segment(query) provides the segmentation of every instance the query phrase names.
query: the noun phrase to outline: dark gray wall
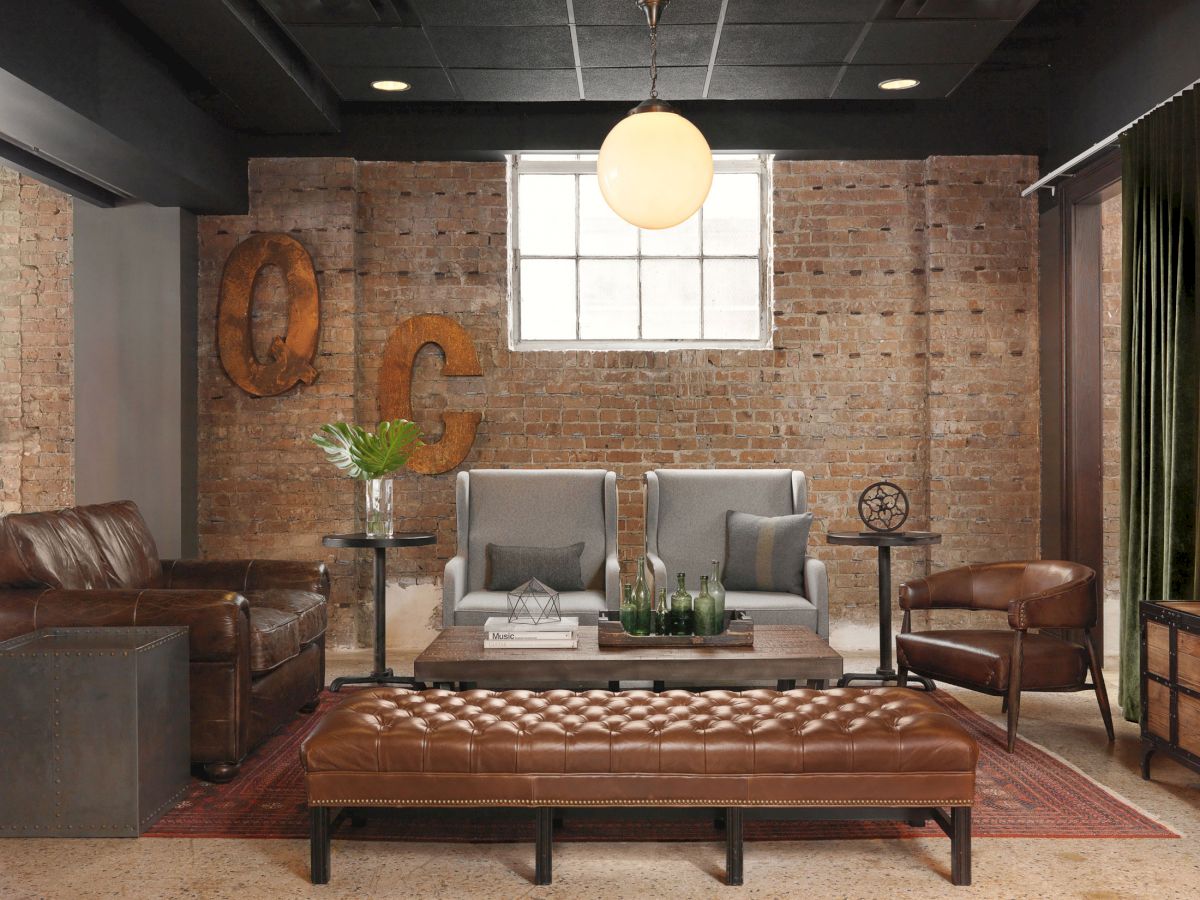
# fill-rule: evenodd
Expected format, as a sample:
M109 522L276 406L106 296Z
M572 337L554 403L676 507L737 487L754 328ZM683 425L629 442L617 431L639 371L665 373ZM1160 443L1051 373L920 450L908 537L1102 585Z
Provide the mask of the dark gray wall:
M196 554L195 430L196 426L196 237L194 216L182 210L138 204L106 209L76 201L74 246L75 264L74 304L76 388L76 498L80 504L127 498L137 501L165 557Z

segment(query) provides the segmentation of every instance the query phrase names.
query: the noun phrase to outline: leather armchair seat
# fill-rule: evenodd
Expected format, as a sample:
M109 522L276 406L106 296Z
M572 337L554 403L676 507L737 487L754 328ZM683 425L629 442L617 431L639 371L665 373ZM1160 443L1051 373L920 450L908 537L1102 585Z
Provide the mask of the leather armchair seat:
M324 683L324 654L329 578L323 563L262 560L159 560L156 544L135 504L125 501L43 513L13 514L0 521L0 640L50 626L184 625L189 629L191 740L192 759L214 781L230 780L246 754L303 708L313 708Z
M1064 561L1024 561L965 566L903 583L900 589L900 605L904 613L902 633L895 638L901 686L905 685L909 672L986 693L1004 696L1008 717L1008 752L1014 750L1022 691L1095 691L1110 742L1115 739L1107 696L1091 633L1096 622L1095 573L1086 566ZM911 632L911 612L934 609L1007 611L1010 630L946 630ZM1083 631L1082 644L1036 630L1044 629Z

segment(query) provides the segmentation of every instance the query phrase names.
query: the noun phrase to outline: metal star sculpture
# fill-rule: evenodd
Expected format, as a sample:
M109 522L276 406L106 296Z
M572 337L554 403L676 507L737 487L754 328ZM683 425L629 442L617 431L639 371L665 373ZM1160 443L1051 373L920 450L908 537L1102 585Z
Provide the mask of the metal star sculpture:
M561 620L559 594L534 577L508 594L508 621L516 623L539 625L548 622L557 622Z
M860 518L869 529L879 532L892 532L903 526L909 515L909 503L905 492L896 484L882 480L869 486L860 494L858 505Z

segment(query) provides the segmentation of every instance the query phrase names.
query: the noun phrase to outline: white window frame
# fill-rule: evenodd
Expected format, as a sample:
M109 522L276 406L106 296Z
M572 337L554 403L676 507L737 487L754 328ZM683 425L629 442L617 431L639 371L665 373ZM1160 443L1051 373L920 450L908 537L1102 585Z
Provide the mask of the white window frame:
M518 178L520 174L550 174L595 175L595 157L572 160L537 158L542 155L509 154L508 159L508 317L509 349L514 351L615 350L663 351L693 349L769 349L772 345L773 280L772 275L773 217L772 154L758 154L752 159L744 157L730 158L714 155L714 173L752 173L760 175L760 242L757 256L742 254L704 254L703 219L700 224L700 254L642 256L639 231L638 252L632 256L579 256L579 189L575 194L575 253L571 255L537 255L529 258L574 260L577 270L575 305L576 337L557 340L524 340L520 334L520 270ZM701 320L703 324L703 261L707 259L757 259L759 266L759 334L755 338L743 340L635 338L598 340L579 338L580 306L578 267L580 260L633 260L638 262L640 295L640 272L642 259L695 259L701 261ZM642 319L639 299L639 334Z

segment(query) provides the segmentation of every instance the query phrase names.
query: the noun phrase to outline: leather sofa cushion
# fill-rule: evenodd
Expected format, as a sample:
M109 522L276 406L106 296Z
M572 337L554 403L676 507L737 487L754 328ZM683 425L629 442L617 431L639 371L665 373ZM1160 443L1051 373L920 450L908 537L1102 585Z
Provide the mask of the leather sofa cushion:
M92 536L104 560L110 579L109 587L121 589L146 589L161 586L161 567L154 539L136 505L130 500L109 503L77 507L76 511Z
M261 606L256 608L252 605L250 609L250 666L253 673L260 674L271 670L299 654L301 648L299 618L294 612Z
M379 805L608 805L748 805L970 805L979 747L954 717L918 692L896 688L774 691L649 692L421 691L378 687L353 693L320 722L301 747L310 804L325 805L370 797Z
M968 686L980 686L998 691L1008 690L1015 631L1007 630L940 630L897 635L896 641L898 661L904 666L923 675ZM1048 635L1028 631L1023 640L1021 683L1022 689L1045 689L1074 687L1085 683L1088 668L1087 654L1083 647Z
M327 625L327 605L323 596L311 592L286 589L270 589L268 590L247 591L244 595L249 603L252 611L257 608L271 609L295 615L297 619L298 639L301 646L305 646L318 639L325 633Z
M91 533L76 509L68 509L54 512L14 514L5 517L0 535L0 587L45 587L86 590L110 587L112 576Z

